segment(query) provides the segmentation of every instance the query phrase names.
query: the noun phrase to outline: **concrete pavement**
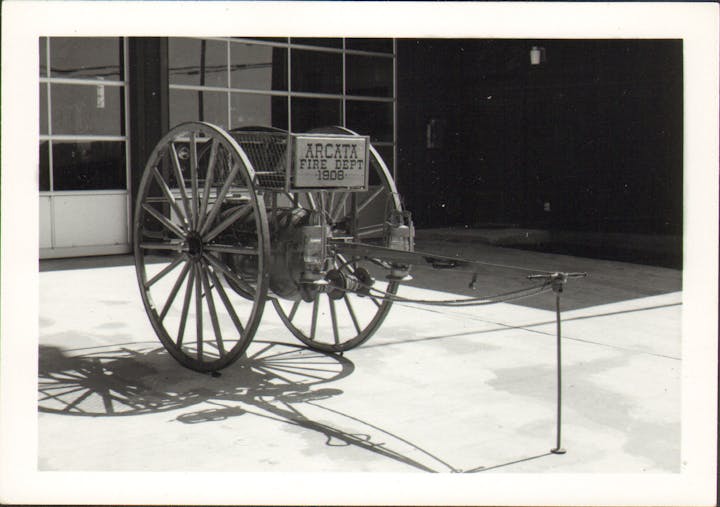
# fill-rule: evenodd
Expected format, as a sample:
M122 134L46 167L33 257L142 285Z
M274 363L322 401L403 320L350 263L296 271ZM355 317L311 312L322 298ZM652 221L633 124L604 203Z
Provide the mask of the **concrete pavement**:
M443 309L396 304L384 324L368 343L341 356L319 354L299 346L269 305L248 355L213 378L181 368L160 346L145 315L136 285L134 269L125 258L42 263L40 277L39 470L61 471L422 472L529 472L670 473L680 471L680 332L682 298L679 271L485 247L491 259L537 266L558 263L569 270L595 267L593 277L568 289L563 328L564 393L562 439L567 455L549 454L556 440L554 297L549 293L515 304ZM448 294L417 287L402 287L401 295L437 299ZM622 284L617 272L634 275L635 283ZM489 291L500 289L490 278L484 287Z

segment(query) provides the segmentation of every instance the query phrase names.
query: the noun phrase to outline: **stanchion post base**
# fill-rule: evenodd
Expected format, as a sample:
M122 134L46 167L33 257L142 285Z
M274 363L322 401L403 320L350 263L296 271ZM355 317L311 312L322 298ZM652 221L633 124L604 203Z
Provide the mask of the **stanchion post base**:
M550 452L554 454L565 454L567 451L563 448L555 448L550 450Z

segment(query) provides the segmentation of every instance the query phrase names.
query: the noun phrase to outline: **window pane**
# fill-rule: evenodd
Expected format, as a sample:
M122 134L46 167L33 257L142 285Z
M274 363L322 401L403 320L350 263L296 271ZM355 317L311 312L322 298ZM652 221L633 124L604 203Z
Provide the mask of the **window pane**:
M51 67L51 76L65 78L99 79L123 80L122 51L122 44L120 38L90 37L52 37L50 41Z
M53 84L51 89L52 97L52 131L54 135L81 134L104 135L124 135L124 87L101 85L96 86L82 85Z
M291 43L294 44L308 45L324 47L338 48L342 48L342 38L291 38Z
M39 88L39 94L40 130L40 134L48 134L48 116L47 89L48 85L45 83L40 83Z
M170 107L169 118L171 127L183 122L190 121L203 121L215 124L224 128L228 128L228 112L227 93L223 92L215 92L184 90L170 90L169 97Z
M49 176L49 141L41 141L39 149L39 191L50 191Z
M235 88L270 90L287 90L287 49L247 44L232 43L230 47L231 59L231 66L230 87Z
M381 141L392 142L393 138L393 110L392 103L359 101L347 101L346 106L346 123L347 127L361 134L369 135L372 141Z
M287 130L287 98L252 94L233 93L231 96L231 128L251 126L275 127Z
M338 54L299 50L293 50L291 58L292 76L292 91L338 94L342 94L342 55Z
M293 132L306 132L312 129L323 127L338 125L342 124L341 105L341 101L329 99L292 98L292 128Z
M393 46L392 39L357 38L346 39L346 48L349 49L388 53L392 54L393 50Z
M356 55L347 55L347 93L351 95L392 97L393 91L393 60L390 58Z
M53 141L53 184L54 190L83 190L126 189L125 152L125 142L63 142Z
M42 77L47 77L47 37L39 37L39 74Z
M220 41L206 41L194 39L169 38L169 83L174 84L182 84L200 86L215 86L224 88L228 86L227 63L227 43Z

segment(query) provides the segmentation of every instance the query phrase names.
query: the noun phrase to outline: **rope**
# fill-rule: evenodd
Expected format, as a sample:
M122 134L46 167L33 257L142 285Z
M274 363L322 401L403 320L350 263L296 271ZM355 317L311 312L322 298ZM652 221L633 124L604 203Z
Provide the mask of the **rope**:
M490 296L440 300L415 299L400 296L383 291L367 286L363 286L366 291L340 287L332 285L333 289L348 293L353 293L362 296L366 296L384 301L403 303L421 304L431 306L461 307L476 306L480 306L518 300L540 294L552 290L552 283L542 283L544 284Z
M551 284L546 283L544 284L495 295L480 297L471 297L459 299L435 300L408 298L384 292L373 288L369 288L370 295L379 299L392 302L420 304L431 306L462 307L475 306L481 306L517 300L537 295L552 290Z

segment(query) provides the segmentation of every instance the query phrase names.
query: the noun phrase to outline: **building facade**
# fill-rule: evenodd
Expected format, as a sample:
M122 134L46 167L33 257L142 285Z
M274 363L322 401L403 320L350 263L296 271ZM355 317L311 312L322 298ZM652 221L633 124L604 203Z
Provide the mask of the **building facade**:
M577 253L595 255L602 248L620 250L628 243L623 234L655 236L655 240L634 239L645 251L660 243L676 265L682 257L683 205L683 48L681 40L557 40L282 38L87 38L51 37L40 39L40 257L55 257L129 252L133 196L146 161L158 139L172 126L188 120L208 121L228 129L251 125L270 126L297 132L338 124L368 135L393 172L399 189L418 227L518 227L560 232L556 240L586 243Z
M98 38L46 37L40 39L40 160L39 169L41 258L123 253L130 251L132 197L146 159L155 142L169 127L187 121L206 121L228 129L247 126L269 126L297 132L338 124L368 135L389 166L393 168L396 143L395 119L396 101L395 45L392 39L271 38L255 39L231 38L196 39L184 38Z

